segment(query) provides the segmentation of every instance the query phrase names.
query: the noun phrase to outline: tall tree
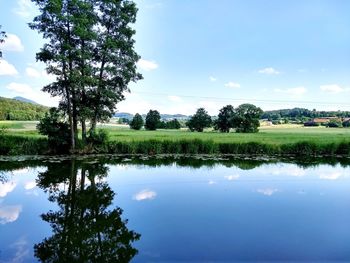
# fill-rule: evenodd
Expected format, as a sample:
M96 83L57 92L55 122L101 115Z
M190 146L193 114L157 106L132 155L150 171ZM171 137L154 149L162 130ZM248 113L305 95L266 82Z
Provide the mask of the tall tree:
M128 84L132 81L137 81L143 77L136 71L136 63L140 58L134 50L134 38L135 30L131 29L131 24L135 23L137 10L135 2L124 0L31 0L39 6L40 13L29 26L33 29L39 31L48 42L43 47L37 55L37 60L46 63L48 73L56 75L56 81L46 86L42 89L54 96L61 96L60 108L64 109L68 116L71 132L71 145L74 150L78 136L78 121L82 126L82 134L83 142L86 138L86 119L91 121L90 134L94 133L97 121L103 121L111 117L118 102L124 99L123 93L128 90Z
M103 121L111 117L115 110L116 104L124 99L124 92L129 91L128 84L142 79L142 75L137 72L136 63L140 58L134 48L135 41L133 38L136 32L131 26L136 20L137 9L134 1L112 0L105 0L101 1L95 1L97 10L95 11L98 17L98 27L95 27L98 37L96 41L96 50L94 58L96 85L90 90L88 107L92 110L90 134L94 132L98 121Z

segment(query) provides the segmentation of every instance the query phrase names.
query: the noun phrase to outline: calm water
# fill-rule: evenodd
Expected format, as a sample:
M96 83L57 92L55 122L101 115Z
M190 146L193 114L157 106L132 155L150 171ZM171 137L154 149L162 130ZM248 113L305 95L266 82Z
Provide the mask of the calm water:
M350 262L350 166L343 164L298 165L292 163L231 160L227 161L193 160L131 160L122 158L115 160L64 160L58 159L27 161L0 161L0 262L35 262L39 261L60 262L88 261L103 262L164 262L251 261L255 262L270 261L341 261Z

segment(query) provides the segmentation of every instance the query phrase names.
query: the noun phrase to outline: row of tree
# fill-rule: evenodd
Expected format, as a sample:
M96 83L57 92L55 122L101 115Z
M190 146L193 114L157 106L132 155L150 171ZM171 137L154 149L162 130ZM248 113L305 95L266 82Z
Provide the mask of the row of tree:
M199 108L196 113L192 116L186 124L191 131L196 131L201 132L205 129L213 126L215 130L222 132L228 133L231 129L235 129L236 132L249 133L253 133L258 132L258 128L260 124L259 120L263 112L260 108L252 104L242 104L235 108L231 105L228 105L222 108L219 113L217 118L213 121L209 115L204 108Z
M249 132L258 132L258 128L260 124L259 120L263 112L260 108L250 104L243 104L235 108L231 104L221 108L217 118L214 121L204 108L199 108L195 114L186 122L186 126L192 131L202 132L206 128L214 127L215 130L228 133L230 129L234 129L238 132L248 133ZM177 119L172 120L167 122L161 121L160 113L156 110L150 110L146 116L145 121L143 119L141 115L136 113L129 125L132 129L139 130L144 126L146 130L167 129L180 129L181 125Z
M143 119L141 115L137 113L135 115L129 124L131 129L139 130L144 126L146 130L167 129L179 129L182 127L177 119L175 119L168 121L162 121L161 118L160 113L156 110L150 110L146 116L145 122Z
M291 109L285 109L269 111L265 111L262 115L261 118L270 120L271 121L283 119L291 120L296 119L306 119L324 117L350 117L350 112L348 111L317 111L316 109L310 110L303 108L295 108Z

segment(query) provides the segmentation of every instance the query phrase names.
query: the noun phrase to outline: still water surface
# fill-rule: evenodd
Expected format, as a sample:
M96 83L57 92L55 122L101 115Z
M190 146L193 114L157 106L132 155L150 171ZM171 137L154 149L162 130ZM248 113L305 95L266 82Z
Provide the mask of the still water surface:
M0 160L0 262L80 262L92 261L97 262L164 262L249 261L257 262L268 261L350 261L350 165L343 164L300 165L283 162L237 161L159 160L132 160L120 158L116 159L64 160L56 159L14 162Z

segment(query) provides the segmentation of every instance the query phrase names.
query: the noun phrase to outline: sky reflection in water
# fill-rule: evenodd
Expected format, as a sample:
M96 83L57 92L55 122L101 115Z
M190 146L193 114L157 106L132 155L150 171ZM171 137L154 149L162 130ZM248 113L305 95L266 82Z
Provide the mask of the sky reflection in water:
M281 163L265 164L251 169L234 166L228 167L221 164L208 167L193 168L173 164L155 167L125 163L109 165L91 162L74 162L66 161L62 163L42 163L40 167L11 169L1 173L0 192L0 262L35 262L48 256L58 259L63 256L79 257L91 250L98 256L101 248L111 259L122 255L126 260L133 258L133 262L158 261L235 261L249 260L253 261L292 260L321 261L350 260L350 167L322 165L305 169L294 164ZM117 248L117 228L129 237L123 239L129 249L123 255ZM47 248L63 241L74 246L76 250L62 250L62 255ZM98 232L105 233L100 244L98 237ZM104 227L98 228L94 222L100 222Z

